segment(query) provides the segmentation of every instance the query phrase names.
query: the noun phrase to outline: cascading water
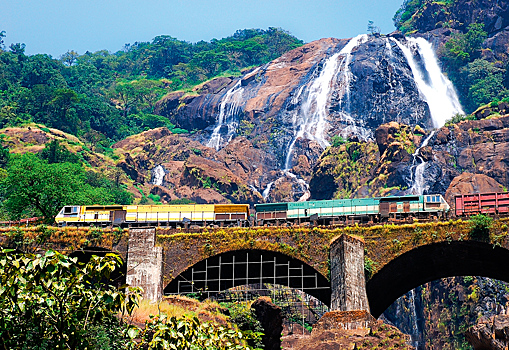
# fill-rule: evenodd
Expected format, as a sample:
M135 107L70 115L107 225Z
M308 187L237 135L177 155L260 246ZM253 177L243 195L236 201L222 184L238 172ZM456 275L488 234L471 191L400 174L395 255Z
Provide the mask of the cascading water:
M434 127L437 128L444 126L446 121L457 114L465 114L459 101L454 87L447 77L443 76L431 44L423 38L408 38L406 46L394 38L390 38L396 43L403 53L411 69L414 79L419 91L424 99L427 103L430 111ZM420 57L423 64L422 69L418 64L411 49L414 49Z
M152 179L151 180L151 184L162 186L163 184L164 177L166 173L166 171L162 165L157 165L156 167L151 170L151 175Z
M411 336L412 340L412 344L416 349L420 349L419 345L420 331L419 331L417 315L416 308L416 303L415 290L413 289L409 292L410 296L410 303L409 303L411 314L411 320L412 332Z
M244 91L244 87L242 85L242 79L239 79L235 85L229 90L226 93L222 98L219 108L219 113L216 124L209 140L207 146L219 150L224 144L228 144L234 136L239 124L238 116L242 109L245 100L243 95ZM244 76L244 78L251 77L259 72L262 67L257 67L256 69ZM223 131L226 126L226 135Z
M305 99L300 109L292 118L294 133L292 140L289 145L285 163L285 170L289 170L291 166L291 160L295 143L298 138L304 138L318 142L323 149L330 145L325 136L325 130L327 126L328 106L331 88L335 85L334 82L340 72L339 77L342 89L341 94L341 104L346 96L345 103L348 106L350 102L350 89L351 73L349 69L349 65L351 61L351 53L354 48L367 40L367 35L363 34L351 39L349 43L339 52L333 55L326 60L318 77L310 82L307 86L300 87L295 98L298 100L303 93Z
M216 125L206 146L219 150L223 141L223 135L221 134L221 130L225 125L227 128L227 132L224 138L225 138L227 143L231 140L238 126L238 122L235 117L238 113L240 109L240 103L242 100L242 96L243 88L241 84L241 80L239 80L223 97L220 104L220 111Z
M267 200L268 197L272 186L274 182L270 182L264 190L263 189L262 196L264 200Z
M425 167L427 163L420 155L420 151L422 148L427 146L430 140L436 132L434 129L430 134L423 142L419 148L417 148L413 155L413 161L411 169L411 174L414 174L411 178L412 187L409 189L409 193L413 194L422 195L424 192L424 173ZM417 162L418 161L421 163L417 164Z
M396 43L403 53L411 69L417 87L421 95L428 105L434 127L439 128L445 125L446 121L455 115L464 113L453 85L442 73L431 43L422 38L407 38L406 46L394 38L390 38ZM424 185L424 171L427 164L419 154L421 149L426 146L435 132L434 130L424 141L421 146L417 149L413 155L414 160L411 170L411 187L408 192L414 194L423 194L425 190ZM422 64L418 64L413 52L417 53Z

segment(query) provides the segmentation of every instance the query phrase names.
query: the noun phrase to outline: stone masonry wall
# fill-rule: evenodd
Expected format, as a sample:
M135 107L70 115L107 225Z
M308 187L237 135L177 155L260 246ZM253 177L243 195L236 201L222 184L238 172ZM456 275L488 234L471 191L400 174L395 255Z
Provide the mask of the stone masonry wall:
M156 301L161 298L163 289L162 284L162 247L155 247L156 235L156 228L140 228L138 229L130 229L129 236L129 241L127 267L127 273L126 282L132 287L142 287L144 291L143 295L145 299Z

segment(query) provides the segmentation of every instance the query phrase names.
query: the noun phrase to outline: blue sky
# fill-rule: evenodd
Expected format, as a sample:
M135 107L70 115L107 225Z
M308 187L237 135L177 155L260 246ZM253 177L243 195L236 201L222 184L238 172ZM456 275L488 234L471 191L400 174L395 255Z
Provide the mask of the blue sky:
M151 41L156 35L170 35L179 39L194 42L201 40L219 39L233 34L237 29L279 27L286 29L299 38L307 42L326 37L346 38L367 32L367 22L372 19L384 34L393 31L392 17L401 5L403 0L261 0L252 1L242 0L172 0L165 1L155 0L83 0L79 1L67 0L3 0L0 4L0 30L6 31L6 45L20 42L26 44L26 54L47 53L56 58L70 49L82 54L87 50L92 52L104 49L114 52L123 48L124 44L139 41Z

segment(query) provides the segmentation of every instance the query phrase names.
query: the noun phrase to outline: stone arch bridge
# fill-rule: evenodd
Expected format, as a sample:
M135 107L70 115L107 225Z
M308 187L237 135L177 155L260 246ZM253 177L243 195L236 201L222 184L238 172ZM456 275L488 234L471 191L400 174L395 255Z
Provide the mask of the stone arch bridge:
M508 219L499 219L492 224L489 241L482 242L471 240L469 234L471 227L468 221L456 221L363 227L358 226L339 228L291 227L226 228L193 232L182 232L151 228L139 228L126 231L67 228L32 228L11 230L5 228L0 231L0 245L36 250L55 249L68 253L79 251L111 251L120 254L126 263L127 283L144 288L146 298L157 300L164 292L205 291L210 294L242 284L261 283L280 284L300 289L340 311L365 310L377 317L399 297L415 287L438 278L466 275L480 275L509 282L509 270L504 267L509 258Z

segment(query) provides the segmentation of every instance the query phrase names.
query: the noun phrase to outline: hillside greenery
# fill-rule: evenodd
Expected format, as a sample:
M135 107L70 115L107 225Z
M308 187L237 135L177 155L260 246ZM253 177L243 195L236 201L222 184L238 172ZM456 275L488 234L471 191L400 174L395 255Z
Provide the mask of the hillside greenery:
M176 132L188 132L181 129L177 129L164 117L154 114L155 103L168 92L179 90L187 90L200 83L220 75L238 75L245 68L263 64L278 57L282 54L304 43L278 27L265 30L257 29L240 30L231 36L223 39L191 43L164 35L155 37L151 42L137 42L125 45L123 50L113 53L105 50L80 54L70 50L57 59L45 54L26 55L24 44L18 43L5 47L2 40L6 35L5 30L0 33L0 128L31 122L43 124L75 135L86 141L106 147L113 142L148 129L165 126Z
M79 158L64 147L59 145L58 141L52 141L38 154L27 153L18 155L10 155L6 148L0 146L0 175L0 218L12 220L30 217L40 217L47 222L53 222L54 218L63 206L67 205L118 204L132 204L133 198L121 183L109 178L104 174L86 168Z

